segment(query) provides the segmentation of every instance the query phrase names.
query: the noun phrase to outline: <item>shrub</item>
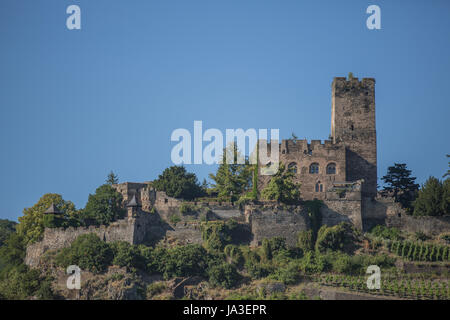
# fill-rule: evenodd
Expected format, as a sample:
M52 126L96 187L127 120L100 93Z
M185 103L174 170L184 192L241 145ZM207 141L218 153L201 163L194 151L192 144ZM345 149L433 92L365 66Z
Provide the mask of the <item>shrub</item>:
M182 203L180 207L180 213L184 215L191 215L196 213L198 209L195 205L188 203Z
M263 257L266 261L270 260L274 257L273 256L280 252L282 250L286 250L286 248L285 239L281 237L273 237L275 238L267 239L263 239L262 245Z
M181 217L180 216L176 214L173 214L169 216L169 222L175 225L176 224L181 221Z
M311 230L307 230L309 231L301 231L300 233L299 231L297 244L299 248L303 250L303 252L305 252L310 251L314 249L313 236L313 231Z
M238 266L242 266L245 261L244 258L243 254L239 247L235 246L237 245L230 244L226 246L225 245L224 251L225 255L229 258L230 258L231 262Z
M318 252L324 252L328 250L337 250L344 251L348 250L350 245L352 245L356 238L355 233L353 226L348 223L341 223L337 225L332 227L323 226L320 228L315 246Z
M300 279L300 263L297 261L292 261L286 266L278 269L272 274L269 277L275 280L281 281L282 282L287 285L296 284Z
M166 289L166 285L164 283L160 282L154 282L156 283L149 284L146 289L146 296L148 299L151 298L156 295L161 293Z
M134 246L127 242L120 241L118 242L114 242L110 244L114 257L112 262L113 264L121 267L136 268L143 270L145 269L145 262L144 257L142 257L139 251L138 247Z
M380 225L376 225L370 232L371 234L377 237L380 237L386 239L394 240L398 240L402 239L401 232L400 230L394 227L389 228L385 226Z
M215 286L219 286L224 288L229 289L236 286L240 279L240 275L239 274L234 266L226 263L221 263L223 264L212 266L208 271L209 281L211 285Z
M233 240L233 236L238 228L238 223L233 220L229 220L225 222L219 221L203 222L201 227L202 229L202 238L205 246L208 250L217 251L222 251L227 244L231 244Z
M204 276L209 262L209 256L206 251L201 245L190 245L182 246L167 250L165 257L165 260L161 260L160 263L159 269L163 270L164 278L169 279L175 277L198 276Z
M77 265L82 269L91 271L95 273L104 272L111 263L113 259L113 253L108 244L104 242L95 234L92 233L79 236L69 247L62 249L60 253L56 257L57 264L66 268L70 265Z

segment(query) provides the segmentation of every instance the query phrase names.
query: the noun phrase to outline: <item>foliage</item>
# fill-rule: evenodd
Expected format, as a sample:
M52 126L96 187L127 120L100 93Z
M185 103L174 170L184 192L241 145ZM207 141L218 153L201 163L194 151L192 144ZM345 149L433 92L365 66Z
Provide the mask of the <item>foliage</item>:
M382 225L377 225L369 232L376 237L380 237L385 239L396 240L402 239L401 232L400 230L394 227L390 228Z
M448 207L450 199L448 197L450 193L447 189L445 193L444 190L444 186L438 179L434 177L430 177L425 183L420 190L417 198L414 203L414 216L440 216L449 213L443 210ZM450 184L446 181L445 185L446 189L450 188ZM447 198L444 200L444 194Z
M118 176L112 171L108 174L106 181L105 180L106 184L111 185L118 184L119 182Z
M166 289L166 285L162 282L157 282L155 283L149 284L146 289L146 295L147 299L152 298L152 297L161 293Z
M221 221L217 221L203 222L201 226L202 232L202 237L205 247L209 250L222 252L224 248L227 244L231 244L233 240L233 235L237 231L238 227L238 223L233 220L228 220L225 222Z
M144 259L141 255L139 250L137 246L131 245L130 243L122 241L117 241L119 242L114 242L110 244L114 258L113 257L112 264L122 267L137 268L145 271L146 264Z
M4 219L0 219L0 248L9 237L12 233L15 233L17 224L16 222Z
M19 222L17 226L17 231L24 239L25 244L29 244L37 241L41 239L44 231L44 212L53 204L63 213L62 215L67 222L77 218L77 212L73 203L72 202L63 200L62 196L58 194L46 194L41 197L37 203L30 208L25 208L23 211L23 216L18 218Z
M275 238L267 239L268 238L263 239L262 246L262 258L266 261L270 260L281 251L286 249L285 239L281 237L273 237Z
M300 190L299 192L300 185L293 181L294 177L294 173L288 170L286 170L284 164L280 164L280 166L277 173L271 177L270 181L267 185L262 191L261 195L263 199L270 200L275 200L287 204L295 204L299 202L300 198Z
M400 203L405 208L409 210L412 208L412 203L416 198L419 185L415 183L416 177L412 177L411 174L412 171L407 169L405 164L400 164L396 163L392 166L388 167L388 171L386 175L381 178L385 184L384 190L388 192L392 192L394 197L395 201Z
M447 168L447 172L443 175L443 178L447 178L445 177L450 176L450 161L448 162L449 168L448 170ZM450 155L448 154L445 156L448 158L450 158Z
M217 286L229 289L236 286L239 281L241 277L237 271L235 266L225 263L221 263L223 264L213 266L208 270L209 282L212 286Z
M297 246L304 252L310 251L314 249L313 232L312 230L306 230L308 231L303 231L299 232L298 237Z
M70 247L64 248L61 251L56 257L57 264L65 268L66 268L70 265L77 265L83 270L88 270L94 273L104 272L111 264L113 260L113 252L108 244L104 242L96 235L92 233L79 236L71 245Z
M211 173L209 176L214 182L210 191L215 194L220 198L224 198L231 197L233 202L241 195L251 190L255 191L252 186L252 179L254 170L254 166L251 166L248 159L244 159L244 163L238 163L238 159L243 157L237 149L236 144L233 144L224 149L222 162L219 166L215 175ZM229 153L229 157L233 156L233 160L232 163L227 163L226 158L226 153Z
M81 216L84 221L91 221L98 225L107 225L112 222L124 217L125 211L122 207L123 196L112 187L112 186L105 184L96 189L95 195L90 194L85 209L82 211Z
M343 222L339 224L332 227L328 227L325 225L321 227L318 233L317 240L315 244L315 247L318 252L324 252L328 250L337 251L335 250L343 251L347 250L353 243L356 239L356 231L352 225L348 223Z
M184 215L191 215L196 213L199 209L194 205L190 203L185 203L183 202L180 207L180 213Z
M269 276L272 279L280 281L287 285L289 285L296 284L300 279L300 262L298 261L290 261L286 266L276 269L276 271Z
M23 237L13 232L8 238L0 249L0 297L10 300L20 300L27 299L33 296L39 299L51 299L55 298L50 285L51 279L45 276L41 276L39 270L30 270L23 262L25 255L25 247Z
M224 251L224 252L226 256L231 262L237 266L241 267L245 261L242 251L239 247L233 244L229 244L225 246Z
M159 267L166 279L169 279L174 277L199 276L204 275L208 267L209 260L209 256L204 248L199 245L190 244L190 245L176 247L171 249L167 250L164 259L159 261L163 265Z
M194 173L188 173L184 167L180 166L172 166L165 169L161 175L152 183L156 190L160 191L164 191L169 197L180 198L187 200L191 200L197 197L204 196L205 192L200 185L196 176Z
M169 222L174 225L181 221L181 217L177 214L171 214L169 217Z

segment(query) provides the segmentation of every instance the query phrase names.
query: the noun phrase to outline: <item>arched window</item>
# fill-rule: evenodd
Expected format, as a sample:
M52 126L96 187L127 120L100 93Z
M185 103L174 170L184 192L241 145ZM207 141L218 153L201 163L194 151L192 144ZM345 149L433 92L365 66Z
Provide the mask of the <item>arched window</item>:
M315 188L315 192L323 192L323 183L322 185L319 181L317 184L316 182Z
M312 163L310 166L309 172L312 174L318 174L319 172L319 164L317 163Z
M326 173L329 174L336 174L336 165L335 163L331 163L327 165Z
M289 163L288 167L288 171L293 173L296 174L297 172L297 164L294 162L290 163Z

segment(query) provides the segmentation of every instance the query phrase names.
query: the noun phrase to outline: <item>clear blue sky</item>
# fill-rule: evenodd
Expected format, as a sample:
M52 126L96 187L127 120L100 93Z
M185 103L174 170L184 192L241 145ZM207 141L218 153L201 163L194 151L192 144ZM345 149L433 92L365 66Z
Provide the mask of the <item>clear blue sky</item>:
M450 43L450 2L445 0L421 1L399 1L201 0L135 0L131 1L119 0L0 0L0 218L16 219L25 207L32 206L46 192L60 193L79 208L85 205L88 195L103 183L108 172L113 169L123 181L144 181L153 179L170 164L171 132L177 128L193 129L193 120L202 120L205 128L279 128L281 137L288 138L294 131L299 138L326 140L330 132L331 84L333 76L346 76L350 70L357 77L376 77L376 92L379 178L393 162L405 162L422 184L430 174L440 178L447 169L446 153L450 153L449 131ZM66 27L66 7L78 4L82 11L82 31L69 31ZM382 15L382 30L371 31L366 28L366 8L371 4L380 5ZM215 168L206 166L187 166L202 179Z

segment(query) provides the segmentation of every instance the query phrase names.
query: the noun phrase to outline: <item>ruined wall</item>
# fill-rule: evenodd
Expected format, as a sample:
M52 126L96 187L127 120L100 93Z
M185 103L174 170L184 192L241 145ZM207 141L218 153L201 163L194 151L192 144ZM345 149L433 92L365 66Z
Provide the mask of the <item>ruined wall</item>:
M428 235L438 235L442 233L450 232L450 215L439 217L414 217L403 214L399 215L394 215L386 217L386 226L391 227L395 227L408 232L422 232Z
M260 244L264 238L282 237L286 239L286 244L291 247L296 245L298 232L310 229L310 224L309 217L305 208L301 208L298 213L285 210L278 210L274 209L264 210L253 209L246 210L247 221L248 220L253 237L251 245L256 246Z
M44 232L43 240L42 240L27 247L25 263L30 266L37 266L42 255L45 251L59 249L70 246L71 243L79 236L85 234L94 233L101 239L108 242L119 241L125 241L133 244L134 232L134 219L123 219L115 222L108 226L104 226L96 227L92 226L75 228L71 227L66 229L62 228L46 228Z

